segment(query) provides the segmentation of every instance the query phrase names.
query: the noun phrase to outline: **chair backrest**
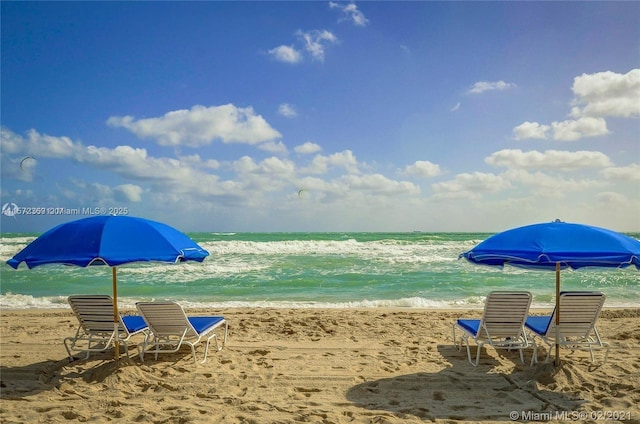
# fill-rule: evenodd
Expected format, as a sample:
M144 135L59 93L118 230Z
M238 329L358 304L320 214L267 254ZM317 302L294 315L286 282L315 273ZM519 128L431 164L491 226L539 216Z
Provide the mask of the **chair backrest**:
M575 292L562 292L560 295L560 329L562 337L588 337L594 329L597 320L603 307L606 297L604 293L598 292L587 292L577 291ZM554 310L549 326L547 330L546 334L553 335L555 331L556 310Z
M171 336L171 335L192 337L197 336L197 334L190 323L182 306L175 302L168 301L166 302L137 302L136 307L145 320L152 332L157 336Z
M494 291L489 293L487 297L478 335L479 337L495 339L502 339L508 337L519 338L524 332L523 326L531 303L532 297L531 293L524 291Z
M73 312L79 321L83 329L88 333L102 333L114 331L114 307L112 298L107 295L74 295L67 298ZM119 331L126 332L126 330L122 324L121 319L119 319Z

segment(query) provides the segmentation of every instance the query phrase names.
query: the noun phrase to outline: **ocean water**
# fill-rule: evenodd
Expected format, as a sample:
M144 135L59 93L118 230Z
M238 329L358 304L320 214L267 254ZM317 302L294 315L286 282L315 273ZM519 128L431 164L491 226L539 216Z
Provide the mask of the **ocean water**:
M118 267L118 302L121 307L131 307L140 300L175 300L187 307L319 307L342 308L381 307L434 308L481 308L488 291L502 289L531 291L533 295L533 306L547 307L552 305L555 291L555 272L526 270L510 267L501 269L471 264L457 257L491 235L484 233L192 233L188 235L211 253L203 263L186 263L175 265L139 263ZM5 262L35 238L36 234L4 234L0 239L0 309L67 307L66 297L73 294L111 294L111 269L105 266L83 268L51 265L28 269L24 265L14 271ZM607 296L606 306L640 307L640 272L631 267L626 269L587 269L561 271L562 290L602 290ZM628 234L638 239L640 234Z

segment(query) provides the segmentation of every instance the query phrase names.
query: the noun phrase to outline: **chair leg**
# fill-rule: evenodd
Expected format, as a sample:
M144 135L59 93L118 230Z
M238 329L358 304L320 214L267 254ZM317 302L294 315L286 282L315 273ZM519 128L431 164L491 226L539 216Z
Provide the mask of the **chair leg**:
M603 341L603 346L605 346L605 354L603 362L603 364L607 362L609 351L609 347L610 347L608 343L604 342Z
M462 349L463 339L467 339L464 337L467 336L463 333L459 339L459 345L456 341L456 324L454 324L452 330L453 336L453 340L454 346L459 353Z
M139 356L141 360L141 362L144 362L144 355L147 349L149 340L152 336L151 333L146 333L142 345L142 349L140 349L140 344L136 345L136 347L139 353Z
M228 334L228 322L225 321L225 332L223 341L220 350L226 345Z
M545 358L545 363L548 363L550 361L550 357L552 349L552 345L548 344L547 347L547 354Z
M470 347L468 339L466 339L466 348L469 362L473 365L473 360L472 362L471 356Z
M189 343L191 348L194 360L194 364L197 364L197 359L195 351L195 347L193 343Z
M455 323L452 328L452 334L454 346L459 351L461 350L461 346L460 348L457 347L456 338Z
M67 342L69 339L70 338L65 338L63 341L63 343L67 351L70 361L71 361L73 357L69 347L67 344Z
M141 362L144 362L144 344L143 347L142 351L139 344L137 345L136 346L136 350L137 348L139 359L140 357Z
M476 360L475 365L472 361L472 365L475 367L477 367L478 366L481 353L481 350L484 344L484 343L480 342L477 346Z
M477 345L477 347L476 362L474 363L471 356L470 346L469 339L468 337L465 338L466 344L467 354L469 362L475 367L478 365L479 361L480 352L482 344Z
M207 338L205 345L204 357L200 364L202 364L206 363L209 347L211 339L211 338L215 339L216 343L216 347L217 345L217 340L215 334L211 337Z
M538 362L537 355L537 346L533 340L532 339L533 349L532 359L530 365L531 366L532 366Z

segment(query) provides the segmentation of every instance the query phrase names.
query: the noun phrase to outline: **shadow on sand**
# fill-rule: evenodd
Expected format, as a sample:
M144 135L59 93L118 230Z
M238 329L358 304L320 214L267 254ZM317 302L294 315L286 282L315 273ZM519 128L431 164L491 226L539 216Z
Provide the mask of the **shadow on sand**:
M517 353L513 352L513 360L516 367L510 375L494 371L499 362L487 355L483 355L480 366L475 368L469 364L465 352L459 352L451 345L439 345L438 349L443 357L449 361L452 366L436 373L418 373L398 376L365 382L352 387L347 393L347 400L367 409L388 411L401 418L411 416L429 420L442 419L477 421L487 420L502 421L521 420L529 414L551 413L552 418L559 411L569 411L580 407L581 401L574 398L571 393L559 393L541 388L540 380L550 380L557 371L551 364L542 364L531 366L521 364Z
M142 363L137 355L121 356L119 361L114 360L113 349L101 353L93 354L87 359L74 358L71 362L67 356L59 360L49 360L17 367L0 366L0 398L5 399L19 399L61 387L61 382L73 380L82 380L88 383L102 383L113 377L117 378L125 370L132 367L139 368L143 364L158 362L170 362L174 365L184 359L189 353L185 351L162 356L156 361L151 358Z
M65 366L69 364L69 360L65 357L64 359L57 361L50 360L18 367L12 367L0 366L0 391L2 399L18 399L30 395L49 390L55 387L59 384L60 372Z

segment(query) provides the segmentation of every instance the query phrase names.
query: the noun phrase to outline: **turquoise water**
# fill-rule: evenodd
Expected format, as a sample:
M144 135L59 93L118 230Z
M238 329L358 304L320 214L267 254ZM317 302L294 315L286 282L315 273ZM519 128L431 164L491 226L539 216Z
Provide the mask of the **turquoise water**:
M211 253L203 263L163 264L134 264L118 267L118 299L121 307L132 307L136 301L173 299L191 307L235 307L239 306L278 307L409 307L454 308L480 307L488 291L502 289L532 291L534 306L550 306L555 292L555 273L547 271L533 271L507 267L500 269L474 265L457 257L491 235L486 233L190 233L192 238ZM67 307L66 297L73 294L111 293L111 270L103 266L84 268L51 265L28 270L25 266L15 271L5 264L0 267L0 308ZM562 290L601 290L607 294L607 306L640 306L640 273L635 268L619 269L591 269L562 271ZM0 258L3 263L35 238L34 234L6 234L1 237ZM640 234L628 234L637 238Z

